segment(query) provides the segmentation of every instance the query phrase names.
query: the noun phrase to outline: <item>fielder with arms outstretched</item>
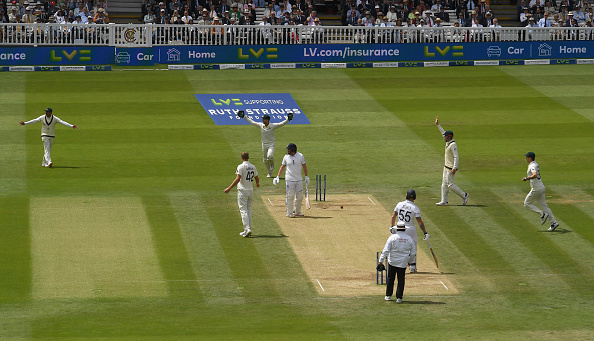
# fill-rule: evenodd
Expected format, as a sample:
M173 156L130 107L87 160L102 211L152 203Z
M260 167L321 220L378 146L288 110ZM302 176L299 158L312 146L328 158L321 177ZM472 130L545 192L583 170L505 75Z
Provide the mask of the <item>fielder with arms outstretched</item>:
M50 154L53 143L55 136L55 127L57 122L63 125L74 129L78 129L78 126L69 123L62 120L56 116L54 116L52 108L45 108L45 115L42 115L35 119L26 122L22 121L19 122L20 125L26 125L39 122L42 122L41 132L41 136L44 147L44 156L42 162L42 166L51 168L53 165Z
M436 115L435 123L441 133L446 144L445 147L445 161L441 189L441 200L435 205L442 206L448 206L448 192L451 190L463 199L463 205L467 204L470 195L461 190L458 186L454 184L454 178L457 171L458 170L459 160L457 145L453 138L454 133L450 130L446 131L439 125L438 117Z
M307 186L309 182L308 172L305 160L303 154L297 152L297 147L294 143L290 143L287 147L287 154L283 157L282 165L279 170L277 177L273 179L273 184L276 185L280 182L280 175L286 170L285 178L286 186L286 198L287 216L292 218L302 216L301 209L303 197L303 185L302 168L305 178L305 182ZM295 201L295 207L293 210L293 204Z
M247 116L246 116L244 111L238 111L237 115L241 118L244 118L248 123L261 129L263 160L267 173L267 177L270 178L274 169L275 132L273 131L285 125L293 119L293 113L288 113L286 119L279 123L270 123L270 116L265 114L262 118L262 122L256 122Z
M415 227L415 219L424 234L423 240L429 240L430 236L427 232L421 217L420 209L414 204L414 200L416 200L416 193L414 189L407 190L406 200L398 203L394 210L391 221L391 226L396 226L396 221L405 223L406 228L406 232L412 239L414 243L414 256L412 253L409 261L410 265L410 273L414 273L417 272L416 260L417 246L417 231Z

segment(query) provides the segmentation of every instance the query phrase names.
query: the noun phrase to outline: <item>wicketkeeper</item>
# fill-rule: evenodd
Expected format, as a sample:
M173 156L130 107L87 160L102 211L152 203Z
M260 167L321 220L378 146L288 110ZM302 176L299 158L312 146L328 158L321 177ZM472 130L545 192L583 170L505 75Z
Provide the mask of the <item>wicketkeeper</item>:
M406 228L403 221L399 221L396 226L390 227L391 236L388 238L379 260L376 270L383 271L384 267L383 263L384 259L388 258L387 285L385 299L387 301L391 301L394 287L395 276L398 280L396 293L397 303L402 303L405 281L405 274L409 261L410 257L416 257L416 253L413 240L406 232Z

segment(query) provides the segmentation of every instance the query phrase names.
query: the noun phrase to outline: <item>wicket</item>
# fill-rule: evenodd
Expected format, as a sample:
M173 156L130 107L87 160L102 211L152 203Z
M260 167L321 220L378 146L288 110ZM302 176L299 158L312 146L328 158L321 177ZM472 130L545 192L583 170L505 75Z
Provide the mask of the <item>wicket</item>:
M323 174L323 188L322 185L322 174L316 174L316 201L320 201L325 201L326 191L326 174ZM318 192L319 194L319 200L318 199Z
M386 258L384 261L384 264L386 268L386 270L382 271L376 271L376 284L379 285L383 285L387 284L387 273L388 263ZM379 264L379 260L381 252L376 252L376 261L375 265L377 266ZM384 283L384 272L386 272L386 280ZM381 282L380 280L381 278Z

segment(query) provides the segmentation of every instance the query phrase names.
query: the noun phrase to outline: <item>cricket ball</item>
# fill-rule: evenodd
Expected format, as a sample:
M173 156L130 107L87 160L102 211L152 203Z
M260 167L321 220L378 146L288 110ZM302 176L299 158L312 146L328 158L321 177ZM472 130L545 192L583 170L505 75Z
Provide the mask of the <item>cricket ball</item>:
M343 206L341 204L340 208L343 209Z

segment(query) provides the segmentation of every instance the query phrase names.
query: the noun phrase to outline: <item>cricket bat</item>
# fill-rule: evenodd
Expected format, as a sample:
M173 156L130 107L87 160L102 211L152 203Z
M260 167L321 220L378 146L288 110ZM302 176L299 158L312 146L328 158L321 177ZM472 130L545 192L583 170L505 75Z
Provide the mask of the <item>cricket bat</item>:
M309 209L311 208L309 197L308 185L306 183L306 189L305 198L306 208Z
M436 267L439 268L438 263L438 261L432 248L428 240L427 239L427 243L431 252L433 257L436 264Z

